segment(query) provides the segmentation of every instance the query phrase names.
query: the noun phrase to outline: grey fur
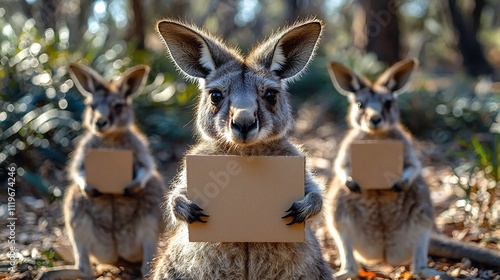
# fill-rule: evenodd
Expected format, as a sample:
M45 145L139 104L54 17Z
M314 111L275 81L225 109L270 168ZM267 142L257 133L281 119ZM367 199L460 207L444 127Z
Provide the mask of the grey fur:
M70 64L70 73L79 90L87 96L84 123L87 130L78 144L72 156L68 170L69 178L72 183L66 190L63 202L63 211L66 229L73 248L75 259L75 266L57 267L39 275L39 279L94 279L90 261L91 256L101 263L115 264L120 258L130 262L142 262L141 272L144 276L150 274L150 265L155 254L159 235L163 228L163 224L160 205L166 188L156 168L154 161L149 151L147 139L133 124L133 113L131 107L131 96L142 89L149 70L148 66L137 66L124 73L122 79L115 82L108 82L93 70L83 65ZM94 188L86 183L83 166L86 150L99 148L120 149L131 149L133 153L135 179L126 187L123 195L114 195L102 194ZM105 121L105 125L97 124Z
M435 255L446 257L469 256L473 260L481 260L473 257L487 250L478 251L467 245L470 251L462 250L451 242L432 233L433 223L433 206L431 201L429 188L421 174L421 163L412 145L412 135L400 124L396 96L403 91L417 62L413 60L405 60L394 65L381 75L373 84L366 79L358 76L342 65L332 61L328 66L332 80L338 92L348 96L351 103L348 118L351 128L343 140L335 161L334 172L335 176L329 189L325 206L325 212L327 225L337 244L341 261L341 269L336 275L338 279L358 278L359 263L381 262L394 266L411 264L414 273L427 278L443 273L427 267L428 248ZM403 176L393 184L392 190L363 190L350 176L349 149L352 142L356 140L373 140L375 139L387 139L402 140L404 147ZM491 251L489 256L495 255Z
M450 259L456 259L460 260L465 257L479 264L487 265L493 268L500 269L500 250L491 250L472 243L467 243L462 241L454 240L442 235L434 234L431 238L429 246L429 254L433 256L449 258Z
M245 58L239 52L226 46L218 39L194 26L170 20L158 22L158 30L166 45L171 57L182 72L199 82L200 96L196 116L199 141L187 154L260 156L294 156L303 154L299 147L287 139L294 125L285 82L298 76L307 65L313 54L322 31L322 23L318 20L299 22L282 30L259 45ZM318 240L306 225L306 241L302 243L226 243L188 242L187 222L210 221L210 217L205 217L200 209L186 197L186 175L183 167L166 198L164 211L169 231L166 248L161 252L155 263L153 279L332 279L331 271L322 257ZM294 203L289 213L298 224L321 211L322 197L319 188L309 173L307 173L304 198Z
M349 117L351 129L342 142L335 163L334 171L335 177L328 192L325 208L327 225L337 244L341 261L341 269L336 275L339 280L358 276L359 262L383 262L394 266L408 264L413 260L412 271L425 277L435 276L437 272L427 268L427 246L433 223L433 209L428 188L420 173L421 164L412 146L410 133L405 130L399 122L399 114L394 89L401 90L416 64L416 61L408 60L396 64L385 73L373 84L363 78L357 76L344 66L333 62L329 64L330 73L335 86L342 93L348 96L351 102ZM392 190L363 190L363 186L358 186L350 176L349 151L351 143L355 140L369 140L372 139L393 139L403 141L404 149L403 177L395 183Z

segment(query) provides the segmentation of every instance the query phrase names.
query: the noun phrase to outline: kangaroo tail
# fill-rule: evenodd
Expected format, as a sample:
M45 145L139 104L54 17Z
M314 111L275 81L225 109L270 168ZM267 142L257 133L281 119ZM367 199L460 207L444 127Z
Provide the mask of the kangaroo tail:
M429 255L438 257L442 257L452 259L456 259L467 258L476 263L485 265L491 267L500 269L500 251L480 247L472 243L461 242L442 235L432 234L429 246Z

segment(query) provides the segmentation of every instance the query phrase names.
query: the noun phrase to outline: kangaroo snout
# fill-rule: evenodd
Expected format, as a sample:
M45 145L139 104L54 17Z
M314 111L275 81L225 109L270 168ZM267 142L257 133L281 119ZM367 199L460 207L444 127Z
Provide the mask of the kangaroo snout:
M374 126L376 127L382 120L381 116L379 115L374 115L370 117L370 123Z
M239 109L234 111L231 120L231 130L235 136L241 140L246 141L250 139L253 134L253 132L257 130L258 124L257 118L255 113L248 110L243 109Z
M383 117L381 113L381 109L378 103L374 103L376 104L369 104L365 110L364 114L365 114L363 121L366 128L373 129L381 129L384 124L385 126Z
M105 128L108 123L108 120L104 118L100 118L96 120L95 125L98 130L103 130L101 129Z

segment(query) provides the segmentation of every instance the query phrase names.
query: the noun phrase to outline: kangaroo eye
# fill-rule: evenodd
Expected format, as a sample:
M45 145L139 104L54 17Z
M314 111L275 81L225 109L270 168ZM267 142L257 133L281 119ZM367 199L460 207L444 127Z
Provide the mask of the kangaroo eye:
M269 104L274 106L277 102L277 91L273 90L267 90L264 96L264 98Z
M213 105L217 105L223 98L223 97L222 93L218 90L213 90L209 92L210 94L211 101Z
M360 108L360 110L365 108L365 105L361 102L357 102L357 106L359 110Z
M388 100L384 102L384 107L388 110L390 109L392 105L392 101L390 100Z
M113 107L113 109L116 113L120 113L123 109L124 105L122 104L115 104Z

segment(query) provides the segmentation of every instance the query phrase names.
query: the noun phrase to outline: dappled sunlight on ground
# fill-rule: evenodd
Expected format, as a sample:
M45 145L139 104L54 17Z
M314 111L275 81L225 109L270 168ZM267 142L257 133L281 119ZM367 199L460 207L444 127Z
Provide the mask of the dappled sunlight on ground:
M61 197L51 201L44 197L40 198L37 192L29 191L30 187L21 183L17 211L18 218L21 222L16 230L19 254L23 261L18 268L18 273L10 279L30 279L35 276L39 267L54 266L72 263L71 248L65 235L63 222L60 211ZM486 223L473 225L467 206L460 203L463 194L450 181L450 176L454 176L452 170L442 156L444 147L430 142L418 142L416 147L422 156L424 167L423 174L433 191L432 197L435 204L437 229L447 235L463 241L480 242L482 246L499 249L497 244L500 230L486 227ZM325 184L332 178L332 164L338 144L346 131L346 127L330 121L325 107L311 100L297 111L297 128L293 138L303 145L309 156L307 164L314 172L319 181ZM450 275L462 279L500 279L500 272L472 264L466 259L455 261L433 258L429 258L429 266L446 272ZM99 265L95 267L97 279L134 279L140 270L139 266L123 262L119 266ZM324 256L335 271L339 268L338 255L333 241L322 226L322 221L319 219L311 222L324 248ZM412 277L407 267L369 266L365 275L369 279L408 279ZM160 166L160 170L168 180L175 174L185 146L178 146L173 160ZM64 187L64 172L47 163L45 174L54 185ZM8 267L8 258L4 249L0 255L0 264L4 267ZM0 231L0 238L6 241L6 231ZM0 272L0 277L7 276L3 268ZM0 213L3 217L6 213L4 208ZM483 221L488 217L482 217Z

